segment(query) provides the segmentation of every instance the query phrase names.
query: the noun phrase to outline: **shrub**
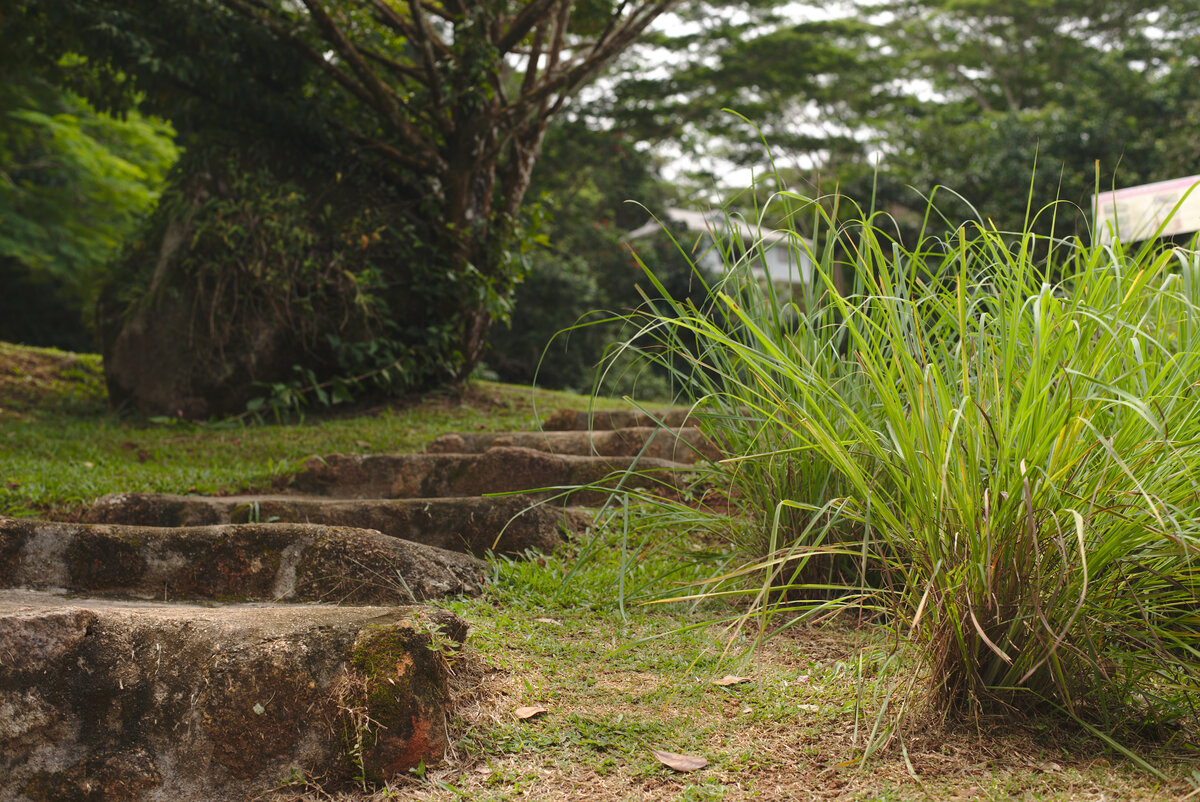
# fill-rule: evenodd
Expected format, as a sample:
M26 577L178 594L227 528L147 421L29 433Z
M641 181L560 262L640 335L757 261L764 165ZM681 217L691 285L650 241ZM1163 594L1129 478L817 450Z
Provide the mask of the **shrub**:
M968 222L942 238L924 232L910 249L881 232L885 219L863 215L855 224L834 228L814 201L785 192L772 202L819 215L817 266L807 298L780 299L753 286L746 269L756 251L739 247L706 304L651 305L641 319L640 337L654 336L660 347L646 350L672 369L708 431L733 455L707 477L732 509L705 514L702 505L688 504L692 518L744 547L745 564L716 578L701 593L750 596L750 615L786 612L785 622L850 607L872 611L917 650L933 710L995 711L1052 706L1105 731L1192 719L1200 696L1200 523L1200 392L1200 254L1195 250L1088 246L1079 240L1051 241Z

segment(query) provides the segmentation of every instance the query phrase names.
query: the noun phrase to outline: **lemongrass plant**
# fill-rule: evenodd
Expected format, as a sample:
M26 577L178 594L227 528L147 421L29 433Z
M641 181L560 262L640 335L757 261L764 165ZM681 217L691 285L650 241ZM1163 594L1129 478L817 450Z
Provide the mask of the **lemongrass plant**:
M813 282L805 298L787 303L754 285L745 264L761 255L753 243L727 248L728 273L713 283L711 304L703 309L666 300L649 304L634 344L671 368L707 429L732 455L708 477L729 507L709 516L688 504L689 524L736 537L747 552L743 565L716 578L696 595L749 596L748 616L786 608L789 620L851 604L876 608L923 660L928 702L935 710L997 710L1050 704L1109 732L1119 725L1195 721L1200 694L1200 304L1200 258L1195 250L1088 246L1079 240L1047 242L1030 233L1011 235L971 223L942 238L923 235L911 249L882 234L876 217L839 227L825 216L815 249ZM783 192L776 200L821 211L817 203ZM836 270L850 270L856 285L839 291Z

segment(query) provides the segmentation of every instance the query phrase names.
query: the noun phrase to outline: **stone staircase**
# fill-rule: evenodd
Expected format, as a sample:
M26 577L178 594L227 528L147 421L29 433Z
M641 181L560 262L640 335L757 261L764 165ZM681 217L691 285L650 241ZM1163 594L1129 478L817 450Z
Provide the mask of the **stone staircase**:
M586 506L602 503L617 482L682 487L695 460L715 458L716 451L675 413L658 415L672 430L643 413L585 416L562 410L546 420L544 432L450 433L436 439L423 454L336 454L313 459L269 494L216 497L123 493L97 499L80 524L0 517L0 800L252 800L297 778L316 778L332 787L350 781L379 782L441 757L449 739L448 653L464 642L468 624L451 613L419 604L448 596L481 592L486 552L519 555L552 550L591 522ZM635 462L640 473L619 479Z

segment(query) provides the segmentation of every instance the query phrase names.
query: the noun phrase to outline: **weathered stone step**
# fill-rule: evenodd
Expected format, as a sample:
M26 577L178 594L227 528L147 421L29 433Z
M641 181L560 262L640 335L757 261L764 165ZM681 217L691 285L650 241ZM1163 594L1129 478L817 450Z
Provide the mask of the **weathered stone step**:
M628 487L664 485L678 487L683 480L680 471L690 470L688 465L648 458L564 456L525 448L498 447L481 454L419 454L373 455L337 454L307 460L302 472L285 478L281 484L301 492L343 498L424 498L478 496L491 493L516 492L539 488L578 486L604 482L606 486L615 486L620 480ZM602 503L609 495L602 491L586 489L571 492L559 499L578 505ZM643 475L617 476L635 465Z
M377 530L385 535L448 550L483 555L490 549L503 554L518 554L530 549L549 552L563 542L563 531L580 533L590 521L586 514L554 505L530 506L530 500L520 497L421 499L342 499L277 495L215 497L130 493L103 496L85 514L84 521L165 527L194 526L254 522L315 523Z
M435 439L425 450L429 453L482 453L494 447L521 447L563 455L645 457L690 464L702 459L715 460L721 457L719 450L697 428L668 429L652 427L637 427L602 431L560 431L492 433L447 433Z
M0 518L0 587L53 588L154 599L230 599L284 601L321 601L361 604L401 604L479 591L483 581L480 562L467 555L413 543L368 530L304 524L250 524L180 528L167 528L50 522L27 519Z
M182 802L255 799L297 773L337 783L363 774L377 782L439 759L445 750L448 701L446 650L465 640L466 625L451 613L424 608L336 607L317 605L206 606L71 599L43 592L0 590L0 802L78 800L172 800Z
M592 412L567 409L560 409L550 414L543 423L543 429L547 431L568 431L611 430L646 427L660 427L681 428L693 423L695 419L688 409L674 408L672 409L643 412L638 410L596 411Z

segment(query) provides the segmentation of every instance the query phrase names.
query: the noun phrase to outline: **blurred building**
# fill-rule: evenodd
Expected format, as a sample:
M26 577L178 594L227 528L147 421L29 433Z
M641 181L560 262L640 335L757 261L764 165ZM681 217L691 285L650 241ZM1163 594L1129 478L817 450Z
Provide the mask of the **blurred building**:
M782 297L798 296L813 276L812 242L794 232L759 227L741 218L718 211L705 212L671 207L661 217L649 221L625 236L625 241L638 250L638 241L657 237L666 238L669 231L696 266L714 276L721 276L729 266L747 270L763 287L770 283Z
M1123 242L1129 242L1187 234L1200 231L1200 175L1105 191L1093 197L1095 228L1092 240L1098 244L1109 244L1115 235Z

